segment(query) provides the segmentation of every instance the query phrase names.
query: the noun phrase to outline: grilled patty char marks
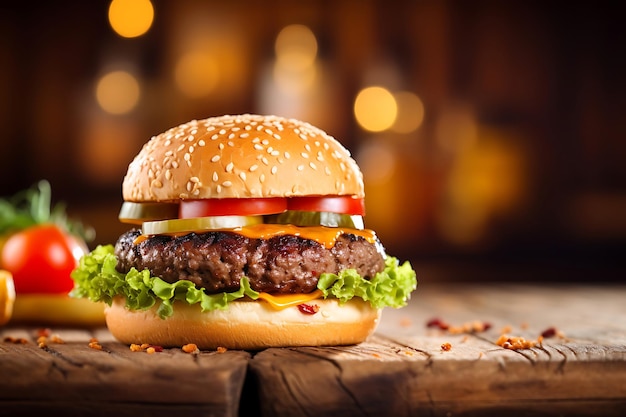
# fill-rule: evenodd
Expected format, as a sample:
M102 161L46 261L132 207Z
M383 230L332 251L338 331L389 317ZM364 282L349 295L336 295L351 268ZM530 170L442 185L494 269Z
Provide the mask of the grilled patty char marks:
M197 287L204 287L208 294L239 290L241 277L249 277L252 290L276 294L309 293L316 289L319 275L324 272L336 273L345 269L354 269L367 280L384 269L384 260L381 247L353 234L342 234L331 249L327 249L316 241L291 235L276 236L266 240L250 238L235 233L221 232L191 233L181 236L155 235L135 244L135 240L142 233L137 228L121 235L115 246L115 254L118 260L117 269L124 274L134 267L138 270L149 269L153 276L157 276L170 283L183 279L192 281Z

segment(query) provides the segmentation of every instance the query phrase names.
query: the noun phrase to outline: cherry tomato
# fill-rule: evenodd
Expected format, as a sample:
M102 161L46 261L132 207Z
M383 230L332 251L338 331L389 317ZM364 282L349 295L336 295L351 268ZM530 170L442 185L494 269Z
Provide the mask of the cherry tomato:
M179 217L180 219L201 217L230 215L243 216L274 214L284 212L287 208L287 203L285 198L276 197L278 198L233 198L217 199L195 200L183 200L180 205Z
M293 210L323 212L330 212L344 214L358 215L365 216L364 202L362 198L358 198L351 196L322 196L316 197L308 196L306 197L294 197L288 199L288 209Z
M54 224L41 224L24 229L10 236L5 243L1 255L2 267L12 273L16 293L68 293L73 287L73 281L69 275L78 264L80 257L87 253L88 249L83 240L67 233Z

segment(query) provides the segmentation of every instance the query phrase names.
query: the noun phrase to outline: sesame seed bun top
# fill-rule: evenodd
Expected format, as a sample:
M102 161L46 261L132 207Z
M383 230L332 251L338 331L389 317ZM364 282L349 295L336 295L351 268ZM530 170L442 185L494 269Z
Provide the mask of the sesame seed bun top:
M173 201L184 199L283 197L315 195L347 195L364 196L362 173L347 149L334 138L320 129L302 121L274 116L244 114L224 116L192 121L172 128L150 139L130 164L122 186L124 200L136 202Z

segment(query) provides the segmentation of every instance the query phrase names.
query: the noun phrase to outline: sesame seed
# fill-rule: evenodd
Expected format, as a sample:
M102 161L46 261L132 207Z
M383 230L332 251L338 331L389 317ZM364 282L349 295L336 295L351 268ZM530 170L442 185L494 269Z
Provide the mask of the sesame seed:
M194 176L190 178L189 181L193 183L199 183L200 181L198 177Z
M309 166L314 170L317 170L317 166L312 162L309 162Z
M190 161L191 155L189 153L185 153L184 156L184 160L186 161Z
M257 144L255 143L259 143L261 141L260 138L256 137L250 142Z
M267 146L269 144L269 140L268 139L264 139L260 142L264 145Z
M165 174L165 178L168 180L170 180L172 177L171 171L169 170L170 169L166 170Z
M286 159L290 159L290 153L286 151L284 152L284 156Z
M156 188L160 188L164 185L158 180L153 180L151 184L151 186Z
M188 152L191 153L193 153L195 148L193 146L189 146Z
M197 188L195 189L194 189L192 193L194 196L198 196L200 194L200 190Z
M274 175L275 175L277 171L277 167L275 166L274 165L271 169L271 173Z
M263 174L262 173L259 177L259 182L262 183L265 181L265 175Z
M206 143L205 142L205 141L201 139L201 140L198 141L198 146L203 147L204 147Z
M212 176L212 180L215 182L217 182L219 178L218 173L214 171Z
M235 134L234 133L230 133L228 136L228 139L232 139L235 138Z
M219 149L222 150L226 147L225 146L223 143L219 143L218 146Z
M177 167L178 169L179 163L176 161L172 161L171 163L172 167L176 169Z
M306 159L306 158L310 158L309 157L308 153L304 152L303 153L302 151L301 156Z
M262 157L261 160L266 166L269 165L268 159L264 157Z
M304 165L298 165L297 170L300 171L304 170Z
M184 143L183 145L182 143L177 149L178 152L182 151L185 147Z
M225 187L230 187L232 186L232 182L230 181L224 181L223 183L222 181L222 186Z
M225 169L227 170L225 171L231 173L234 167L234 164L231 162L229 163L228 163Z
M310 152L311 150L311 148L309 144L307 144L309 143L305 144L305 149Z
M331 174L331 172L328 166L326 166L324 170L326 175L330 176Z
M254 164L255 165L250 166L249 171L252 172L256 171L258 169L258 165Z
M307 137L303 134L299 134L298 136L303 140L307 140Z
M245 138L249 137L249 133L242 133L238 136L241 138Z
M227 142L228 146L233 147L235 146L234 142L230 141Z
M224 135L226 132L226 130L225 129L221 129L219 132L220 135Z
M164 144L164 146L168 147L169 146L171 145L171 140L169 139L167 139Z
M263 150L263 147L260 145L259 144L255 144L254 147L255 149L260 151Z
M242 171L239 173L239 177L244 181L246 181L246 175L244 171Z
M221 155L215 155L211 158L211 162L215 162L219 161L221 157L219 156Z
M216 191L218 194L222 192L220 191L222 190L221 185L218 184L216 187Z
M219 136L218 134L214 134L211 136L211 140L216 140L220 137Z
M170 150L166 152L165 155L166 156L168 157L173 155L173 151Z

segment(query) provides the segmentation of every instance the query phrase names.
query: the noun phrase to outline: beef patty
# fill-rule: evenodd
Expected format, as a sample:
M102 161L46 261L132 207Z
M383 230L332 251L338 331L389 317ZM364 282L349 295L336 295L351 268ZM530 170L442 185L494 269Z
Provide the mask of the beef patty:
M245 237L239 234L219 231L202 233L192 233L180 236L157 235L135 243L136 238L142 233L136 229L123 234L114 246L118 261L117 270L126 274L133 266L138 270L149 269L152 275L171 283L181 280L190 280L198 287L204 287L208 294L237 291L240 287L240 279L245 276L250 280L251 288L256 291L276 294L309 293L316 289L319 275L324 272L336 273L345 269L355 269L363 278L368 279L384 269L384 252L380 243L372 244L362 237L351 234L342 234L330 250L315 241L291 235L276 236L266 240Z

